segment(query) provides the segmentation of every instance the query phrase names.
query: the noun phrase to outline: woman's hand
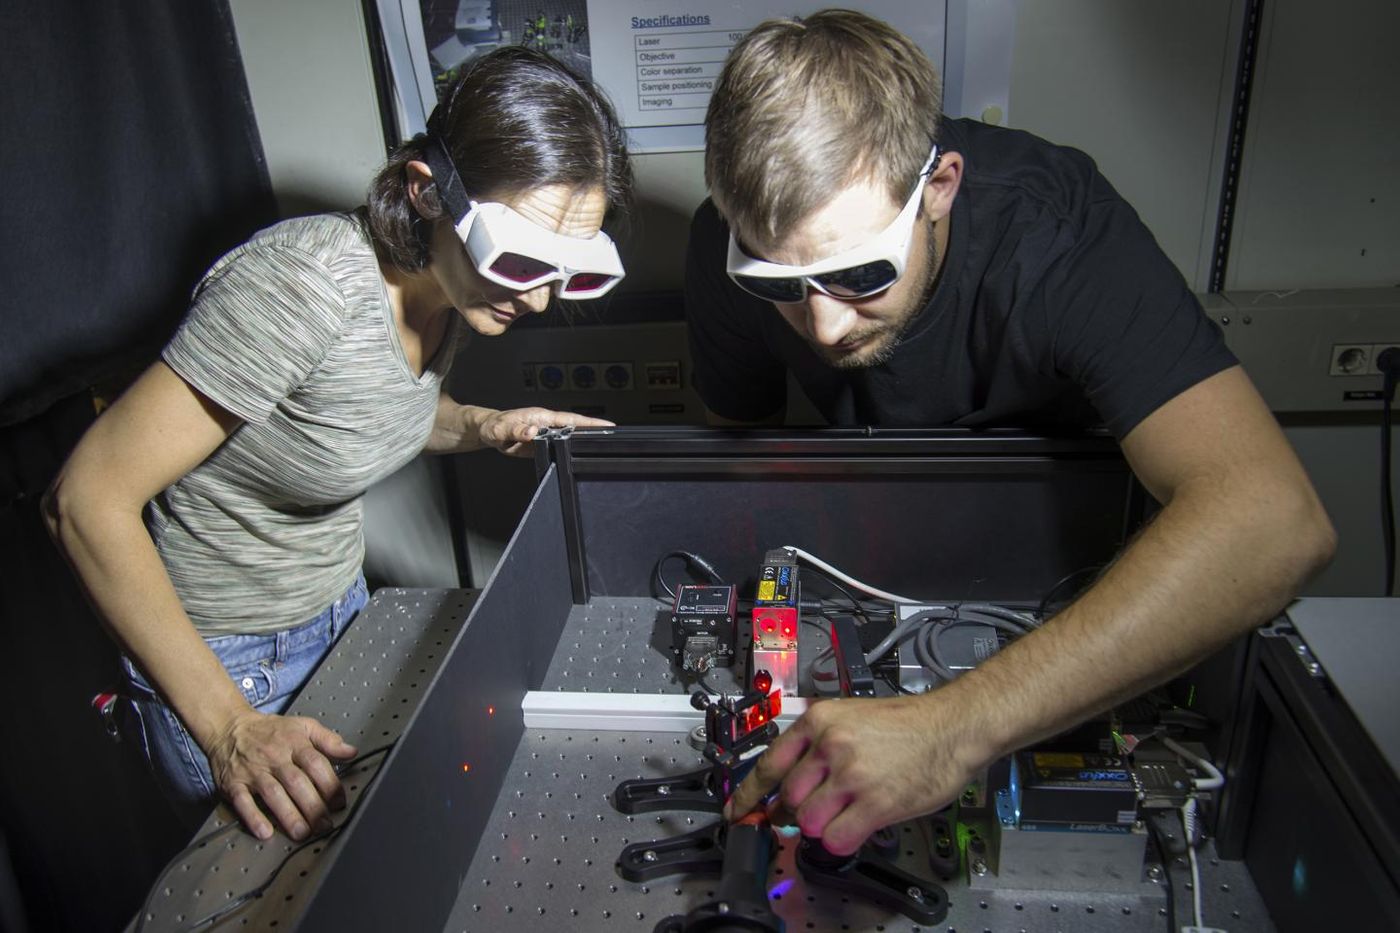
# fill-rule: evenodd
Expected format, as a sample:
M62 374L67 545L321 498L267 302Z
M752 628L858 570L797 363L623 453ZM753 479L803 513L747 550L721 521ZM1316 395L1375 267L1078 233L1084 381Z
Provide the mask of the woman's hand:
M272 836L274 827L256 803L259 798L289 837L297 841L332 827L329 811L345 807L344 791L330 759L349 760L357 750L328 728L311 718L263 714L250 709L232 719L206 749L212 775L221 794L228 800L243 823L257 838L265 840Z
M530 456L529 444L541 430L554 427L613 427L613 422L567 412L554 411L537 407L490 412L480 423L479 435L482 445L493 447L509 455L518 456Z

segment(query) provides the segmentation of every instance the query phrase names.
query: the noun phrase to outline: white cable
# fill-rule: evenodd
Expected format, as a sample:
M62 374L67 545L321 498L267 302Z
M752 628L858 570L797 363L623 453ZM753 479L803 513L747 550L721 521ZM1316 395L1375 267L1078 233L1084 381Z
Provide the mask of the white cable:
M1196 850L1195 833L1196 811L1196 798L1190 797L1182 806L1181 811L1192 876L1192 886L1195 926L1198 930L1204 928L1202 916L1202 897L1199 865Z
M868 585L848 575L831 565L803 550L794 546L783 546L783 549L837 578L846 584L874 597L899 604L920 604L919 600L896 595Z
M1198 790L1213 790L1222 787L1225 782L1223 774L1208 760L1190 751L1169 737L1163 735L1160 740L1168 749L1190 762L1209 775L1207 779L1196 779L1193 786Z

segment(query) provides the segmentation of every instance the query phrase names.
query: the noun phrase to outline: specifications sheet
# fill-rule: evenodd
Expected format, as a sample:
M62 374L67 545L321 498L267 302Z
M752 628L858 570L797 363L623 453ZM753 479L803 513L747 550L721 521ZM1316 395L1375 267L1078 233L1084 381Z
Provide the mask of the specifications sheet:
M609 93L625 125L638 137L637 129L675 127L677 132L640 134L647 148L688 148L701 142L698 130L723 63L733 45L751 28L764 20L810 10L795 10L789 0L694 0L685 4L665 0L587 0L587 16L591 36L592 76ZM865 0L851 5L889 22L916 41L939 69L943 67L947 0L911 4L904 0Z

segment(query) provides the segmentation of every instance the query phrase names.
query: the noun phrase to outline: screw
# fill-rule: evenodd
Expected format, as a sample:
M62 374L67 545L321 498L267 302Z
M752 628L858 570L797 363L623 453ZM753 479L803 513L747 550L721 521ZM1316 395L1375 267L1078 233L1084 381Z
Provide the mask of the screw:
M974 875L982 876L986 874L988 870L986 863L980 859L976 859L971 864L971 869Z
M923 893L921 889L915 886L912 886L907 889L906 893L911 899L918 900L923 900Z
M668 796L671 792L671 791L668 785L660 785L657 789L657 793L662 796Z
M650 863L658 861L658 854L653 850L646 850L642 856L642 861Z
M727 915L730 911L730 905L726 902L720 902L716 908L717 912L722 915Z
M1162 870L1160 866L1154 865L1149 867L1147 873L1149 878L1154 881L1160 881L1162 874Z

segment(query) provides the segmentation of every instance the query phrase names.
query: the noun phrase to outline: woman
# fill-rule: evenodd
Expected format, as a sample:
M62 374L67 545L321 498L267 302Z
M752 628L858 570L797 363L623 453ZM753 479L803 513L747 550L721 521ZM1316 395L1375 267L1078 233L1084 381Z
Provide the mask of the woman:
M391 154L361 212L292 219L262 232L215 264L197 288L188 316L157 362L88 430L51 488L46 510L51 529L121 648L147 754L160 783L186 812L221 793L253 834L266 840L274 831L257 800L294 840L329 825L328 808L344 805L333 761L350 759L356 750L316 720L279 715L365 601L360 494L421 451L524 450L539 428L552 425L593 426L608 422L534 408L504 412L456 403L439 390L461 330L498 336L520 315L544 311L551 297L596 298L622 278L621 262L600 226L629 202L631 173L616 115L596 89L547 55L506 47L469 64L420 135Z

